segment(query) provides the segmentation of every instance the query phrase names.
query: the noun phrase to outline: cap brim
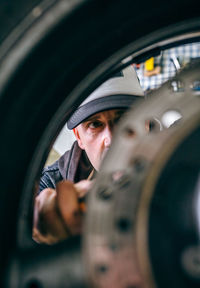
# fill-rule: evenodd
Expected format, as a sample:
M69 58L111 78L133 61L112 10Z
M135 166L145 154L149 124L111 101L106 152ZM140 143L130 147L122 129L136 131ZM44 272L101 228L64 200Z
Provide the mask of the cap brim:
M78 107L78 108L72 115L69 119L67 123L68 128L71 129L75 128L77 126L85 120L91 116L102 111L104 111L114 109L127 109L136 101L141 99L142 97L141 96L127 95L113 95L109 96L96 99L90 102Z

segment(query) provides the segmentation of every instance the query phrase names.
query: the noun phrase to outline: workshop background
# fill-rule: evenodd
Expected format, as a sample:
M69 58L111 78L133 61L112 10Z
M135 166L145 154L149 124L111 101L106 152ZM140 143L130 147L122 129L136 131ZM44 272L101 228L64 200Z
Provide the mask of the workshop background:
M162 51L158 56L150 58L143 63L137 64L138 63L133 64L139 78L141 87L145 93L149 93L151 90L159 88L162 84L174 76L178 70L182 68L187 64L195 59L200 58L200 42L195 42L197 43L193 43L182 45ZM47 160L45 166L49 165L56 161L66 151L70 149L75 139L73 132L67 128L66 124L61 131L54 144L50 152ZM181 88L181 83L173 82L173 91L178 92Z

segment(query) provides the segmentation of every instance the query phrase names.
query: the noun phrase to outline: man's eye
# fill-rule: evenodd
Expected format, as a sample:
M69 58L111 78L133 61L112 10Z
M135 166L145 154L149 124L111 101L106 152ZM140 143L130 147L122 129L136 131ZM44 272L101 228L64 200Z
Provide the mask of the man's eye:
M88 124L89 128L93 128L91 129L102 127L103 123L102 125L102 122L98 121L94 121L90 123L89 122L89 126Z

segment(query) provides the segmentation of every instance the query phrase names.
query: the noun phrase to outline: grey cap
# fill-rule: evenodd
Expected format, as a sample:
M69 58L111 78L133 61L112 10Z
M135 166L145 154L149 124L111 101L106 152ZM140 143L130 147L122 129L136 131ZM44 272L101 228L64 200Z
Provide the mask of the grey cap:
M73 129L85 120L91 116L99 112L114 109L128 109L135 101L144 97L144 93L141 87L136 73L133 66L129 66L114 77L108 80L99 87L85 99L68 120L67 125L69 129Z

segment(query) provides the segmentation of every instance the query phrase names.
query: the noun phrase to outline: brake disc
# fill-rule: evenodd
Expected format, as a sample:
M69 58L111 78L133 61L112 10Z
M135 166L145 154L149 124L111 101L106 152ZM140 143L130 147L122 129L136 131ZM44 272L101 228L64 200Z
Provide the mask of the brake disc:
M104 162L88 200L88 212L86 218L84 238L84 251L88 277L91 285L95 287L127 287L200 287L200 250L199 241L200 215L199 210L200 196L198 183L200 160L200 131L199 127L200 119L200 62L192 64L184 69L160 88L152 92L143 103L139 103L137 107L130 110L120 124L111 148ZM147 132L145 123L151 123L151 133Z

